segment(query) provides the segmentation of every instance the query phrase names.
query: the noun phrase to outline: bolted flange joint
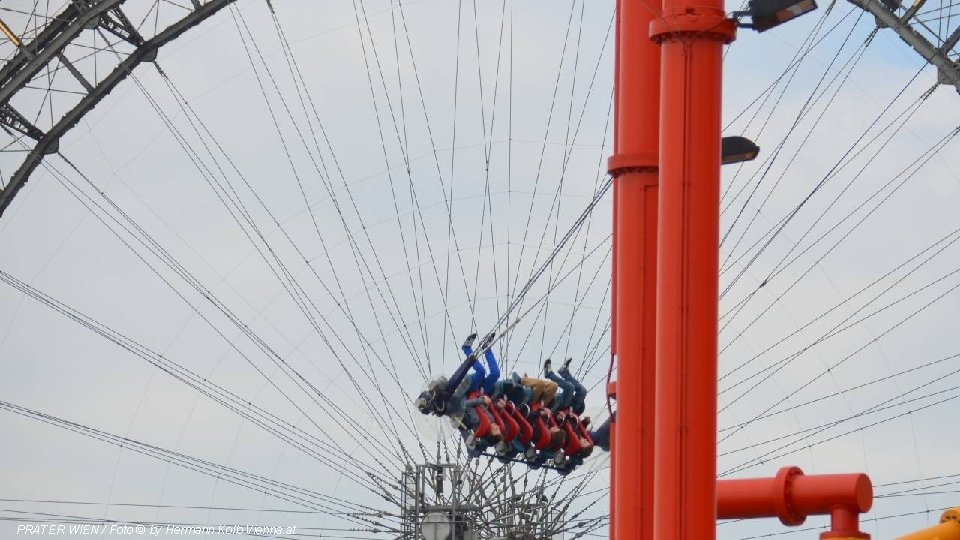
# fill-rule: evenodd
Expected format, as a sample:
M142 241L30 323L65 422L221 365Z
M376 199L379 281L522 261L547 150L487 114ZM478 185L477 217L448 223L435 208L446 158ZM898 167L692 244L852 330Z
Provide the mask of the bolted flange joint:
M782 524L789 526L797 526L803 524L806 518L806 515L797 511L794 507L793 502L793 485L795 478L803 476L803 471L798 467L793 466L781 468L777 473L775 483L778 495L773 499L778 517Z
M683 40L696 39L707 39L720 41L727 44L735 40L737 24L735 20L727 17L721 9L698 6L687 6L679 8L666 9L660 18L652 21L650 25L650 38L658 43L673 39Z

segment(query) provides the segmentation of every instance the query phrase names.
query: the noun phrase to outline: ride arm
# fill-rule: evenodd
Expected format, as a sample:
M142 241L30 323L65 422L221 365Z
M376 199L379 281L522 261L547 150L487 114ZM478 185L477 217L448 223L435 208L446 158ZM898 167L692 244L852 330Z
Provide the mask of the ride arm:
M947 510L942 514L938 525L910 534L900 537L896 540L960 540L960 507Z

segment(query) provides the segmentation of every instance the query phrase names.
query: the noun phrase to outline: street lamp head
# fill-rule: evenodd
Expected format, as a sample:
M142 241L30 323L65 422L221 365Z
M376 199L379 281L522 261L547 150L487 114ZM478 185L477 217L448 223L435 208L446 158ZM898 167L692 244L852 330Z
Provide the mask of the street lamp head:
M754 160L759 152L759 147L752 141L744 137L738 136L722 137L721 154L721 164L724 165Z
M749 0L749 11L739 12L734 12L734 17L738 19L738 24L743 27L750 28L758 32L763 32L809 12L813 11L818 8L815 0ZM751 23L740 23L739 18L748 15L750 15Z

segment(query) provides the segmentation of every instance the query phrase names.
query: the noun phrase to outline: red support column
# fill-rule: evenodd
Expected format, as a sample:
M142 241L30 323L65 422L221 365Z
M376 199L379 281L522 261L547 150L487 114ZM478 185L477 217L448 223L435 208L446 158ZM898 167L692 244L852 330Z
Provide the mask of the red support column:
M650 36L661 45L660 174L658 280L657 291L655 488L657 495L654 520L654 537L658 540L711 540L715 538L716 504L716 436L719 195L721 119L721 57L723 44L734 40L735 24L724 15L723 0L664 0L662 17L650 25Z
M613 245L614 269L612 329L615 337L612 349L617 356L617 418L611 458L612 537L618 540L653 540L653 451L654 419L656 278L658 189L657 184L660 55L658 47L649 39L648 28L655 15L645 0L619 0L617 15L617 60L615 70L614 155L610 158L609 169L614 178L614 234Z

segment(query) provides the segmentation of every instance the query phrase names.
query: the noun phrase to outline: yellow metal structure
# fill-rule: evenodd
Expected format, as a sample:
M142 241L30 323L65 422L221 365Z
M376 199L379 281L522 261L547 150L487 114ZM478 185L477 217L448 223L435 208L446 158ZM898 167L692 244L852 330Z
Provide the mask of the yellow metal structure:
M946 510L941 516L939 525L934 526L899 538L896 540L960 540L960 507Z

